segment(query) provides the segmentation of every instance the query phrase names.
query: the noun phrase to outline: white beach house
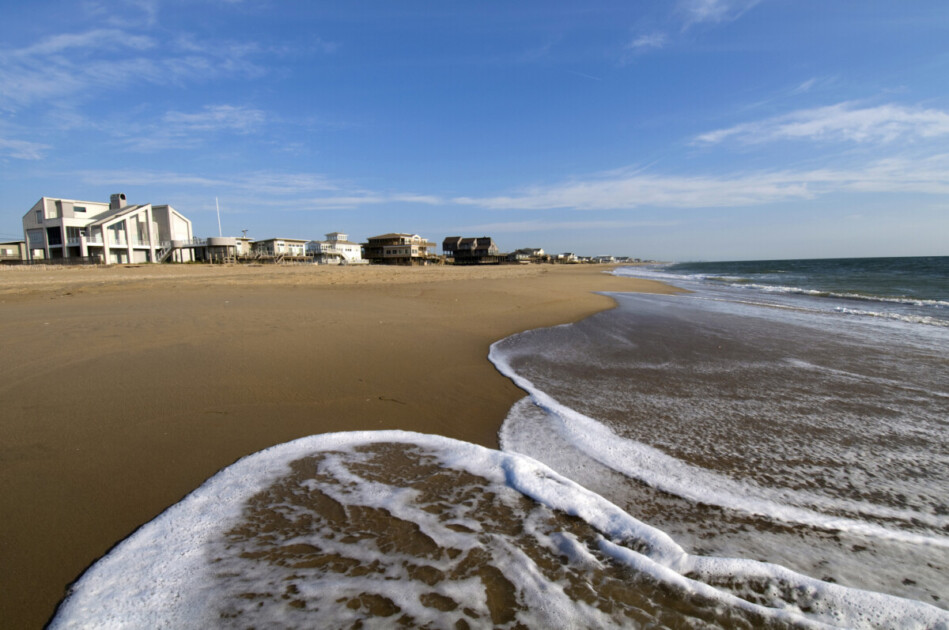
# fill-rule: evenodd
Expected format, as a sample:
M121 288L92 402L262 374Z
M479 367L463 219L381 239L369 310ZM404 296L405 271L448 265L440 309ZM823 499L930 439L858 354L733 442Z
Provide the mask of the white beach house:
M325 234L326 240L322 241L309 241L306 245L306 255L314 257L319 263L358 264L364 262L362 256L362 246L358 243L348 241L348 234L337 232Z
M112 263L136 263L173 261L186 262L193 260L193 235L191 221L169 205L128 205L125 194L112 194L109 203L82 201L59 198L43 197L26 213L22 220L28 259L32 261L66 259L73 258L90 262Z
M254 241L251 245L253 251L259 255L277 258L303 258L305 255L305 248L307 241L303 239L277 238L266 239Z

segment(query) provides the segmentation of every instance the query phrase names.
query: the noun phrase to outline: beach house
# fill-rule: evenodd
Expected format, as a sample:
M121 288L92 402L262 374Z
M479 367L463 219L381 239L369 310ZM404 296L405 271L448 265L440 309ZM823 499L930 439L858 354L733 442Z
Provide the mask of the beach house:
M193 237L191 221L169 205L128 205L125 193L112 194L109 203L82 201L59 198L43 197L25 214L22 221L28 259L32 261L72 259L77 262L114 263L136 263L174 261L185 262L193 260Z
M358 264L363 262L362 253L362 246L358 243L349 241L347 233L333 232L325 235L326 241L309 241L306 245L306 252L307 256L313 257L315 262L322 264Z
M283 260L289 258L296 258L303 259L306 255L306 239L271 238L262 240L254 241L251 245L253 252L261 256L272 257L277 260Z
M542 248L522 248L516 250L510 254L508 254L508 260L512 262L524 263L541 262L546 262L548 257Z
M470 237L450 236L443 240L442 249L445 256L453 260L454 264L471 264L500 263L499 250L491 237L486 236L478 237Z
M363 244L363 250L364 258L375 264L426 264L439 261L436 251L437 244L429 241L417 234L399 233L390 233L369 238L367 243Z
M7 241L5 242L0 242L0 264L16 264L26 260L26 246L25 241Z

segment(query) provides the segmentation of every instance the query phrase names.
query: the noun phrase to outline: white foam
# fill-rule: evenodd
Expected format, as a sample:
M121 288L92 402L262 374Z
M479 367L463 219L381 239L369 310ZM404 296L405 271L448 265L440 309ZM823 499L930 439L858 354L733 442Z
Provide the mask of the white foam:
M867 610L883 610L882 626L947 628L949 613L917 602L818 583L793 572L747 560L698 558L689 556L664 533L642 523L603 499L528 457L495 451L445 438L398 431L322 434L280 445L248 457L215 475L190 495L136 532L91 568L75 584L51 624L52 628L214 627L224 623L216 609L221 593L213 572L222 570L214 550L221 535L236 523L250 498L290 472L289 463L319 452L361 456L353 450L366 444L395 443L419 446L438 459L440 466L478 475L499 488L513 488L549 508L578 516L602 534L601 549L605 554L657 580L769 618L818 627L826 621L793 607L761 605L683 575L687 572L709 576L748 575L774 577L794 585L805 585L816 593L810 598L831 602L842 624L858 627L876 627L860 621ZM321 623L336 626L361 620L358 612L340 603L339 595L380 592L419 622L441 627L454 625L461 613L422 607L419 598L433 587L412 581L396 561L380 576L326 578L316 583L300 582L301 598L319 598ZM530 627L602 627L613 623L603 612L568 596L560 583L549 581L522 551L500 540L492 551L506 578L514 583L524 608L516 620ZM350 495L338 497L352 504L391 509L438 537L442 535L421 509L412 510L412 497L349 475L329 454L323 473L331 471L357 483L345 486ZM549 547L588 567L599 561L567 533L546 534L527 521L524 527ZM477 610L487 610L479 580L473 579L438 585L439 592ZM282 573L257 575L237 574L250 586L273 583ZM290 543L319 539L320 546L334 542L332 532L313 531ZM261 620L272 627L294 626L293 610L285 606L285 617ZM463 547L480 544L476 535L459 535L449 542ZM380 554L369 545L349 545L347 553L363 547L368 561ZM622 544L632 539L639 541L636 552ZM300 486L314 491L311 481Z
M907 323L928 325L944 327L949 327L949 320L941 319L930 316L918 315L890 312L872 311L842 307L837 307L835 311L842 314L849 315L887 319Z
M514 371L500 345L503 341L492 345L489 357L500 372L510 378L530 395L532 400L558 422L558 431L575 447L592 459L631 478L639 480L653 487L698 503L709 504L789 523L801 524L833 531L843 531L915 544L949 548L949 537L922 534L883 527L869 522L832 515L796 506L804 504L831 509L840 507L881 517L901 520L907 523L922 522L935 527L947 527L949 518L908 510L898 510L861 502L837 500L829 502L825 498L801 491L767 489L748 481L740 482L686 463L646 444L621 438L603 424L560 403L529 380Z

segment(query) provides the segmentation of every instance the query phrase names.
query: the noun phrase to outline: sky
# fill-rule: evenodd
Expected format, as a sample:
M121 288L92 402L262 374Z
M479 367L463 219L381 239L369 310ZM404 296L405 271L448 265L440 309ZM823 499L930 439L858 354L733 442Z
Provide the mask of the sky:
M949 255L949 4L943 0L698 0L546 1L360 0L334 1L222 0L0 0L0 240L23 239L21 217L43 196L101 202L122 191L131 203L170 204L192 220L196 236L218 236L218 205L223 235L317 239L338 230L356 241L387 232L410 232L440 243L447 236L492 236L503 252L520 248L674 261L883 256Z

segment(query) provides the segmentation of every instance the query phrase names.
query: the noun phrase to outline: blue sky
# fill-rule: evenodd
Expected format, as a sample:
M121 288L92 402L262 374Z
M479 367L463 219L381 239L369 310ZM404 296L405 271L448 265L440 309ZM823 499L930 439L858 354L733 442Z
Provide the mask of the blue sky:
M716 0L541 2L189 0L0 1L0 239L22 238L21 217L42 196L106 201L112 192L126 192L131 203L170 203L193 220L196 235L217 235L215 197L220 201L225 236L318 238L330 231L345 231L355 240L394 231L418 233L439 242L447 235L492 235L503 251L538 246L550 252L625 255L666 260L712 260L848 256L949 255L949 2L936 1Z

